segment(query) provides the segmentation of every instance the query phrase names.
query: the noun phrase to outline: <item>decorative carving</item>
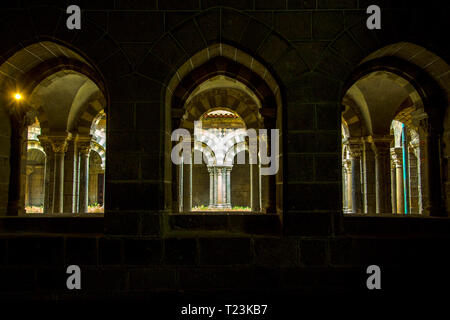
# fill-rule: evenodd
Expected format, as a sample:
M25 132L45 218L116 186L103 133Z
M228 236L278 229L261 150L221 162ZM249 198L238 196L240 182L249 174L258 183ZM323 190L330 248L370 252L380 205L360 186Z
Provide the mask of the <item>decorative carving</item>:
M80 153L86 156L89 156L89 154L93 146L92 141L92 136L90 135L88 136L78 136L76 140L77 142L77 146Z

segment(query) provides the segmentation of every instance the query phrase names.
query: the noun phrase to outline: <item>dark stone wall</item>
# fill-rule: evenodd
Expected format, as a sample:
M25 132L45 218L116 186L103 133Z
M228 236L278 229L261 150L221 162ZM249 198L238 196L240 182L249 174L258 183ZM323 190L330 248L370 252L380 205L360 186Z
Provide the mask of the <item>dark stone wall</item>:
M202 205L207 206L209 205L209 196L210 198L209 187L210 179L208 170L206 164L202 163L203 164L192 164L192 205L193 207Z
M231 200L232 206L237 206L250 207L250 196L251 198L250 189L250 168L248 156L248 153L246 153L245 158L245 164L237 164L237 159L238 155L235 156L233 168L231 172ZM245 152L244 150L240 152Z
M376 262L393 271L394 289L402 289L401 271L423 267L435 279L447 267L445 255L450 245L447 219L417 219L369 220L351 224L349 228L357 233L344 234L341 199L341 144L340 119L343 90L352 72L363 58L385 45L401 41L417 43L450 62L450 48L442 30L449 30L448 10L442 10L429 1L404 5L403 1L376 1L383 9L383 29L370 32L366 27L368 1L277 1L260 0L248 1L93 1L81 3L83 18L81 31L68 31L65 25L66 8L61 1L10 1L0 9L0 55L3 61L28 44L45 39L65 44L81 54L96 67L103 76L107 94L107 121L106 210L103 229L94 235L85 235L90 223L71 222L50 227L57 235L44 235L35 227L46 223L40 221L2 221L0 243L0 288L3 295L74 298L65 288L65 266L70 263L79 264L84 272L82 295L96 297L112 292L119 294L170 291L233 290L302 291L365 290L365 267ZM171 187L165 177L171 168L165 160L171 146L165 144L167 133L164 99L168 82L183 63L198 51L218 42L230 44L254 57L273 73L279 85L282 100L283 178L280 189L283 198L282 225L278 216L173 216L169 214ZM25 228L39 233L33 236L19 235ZM219 237L216 232L225 230L227 237ZM9 159L1 146L1 159Z

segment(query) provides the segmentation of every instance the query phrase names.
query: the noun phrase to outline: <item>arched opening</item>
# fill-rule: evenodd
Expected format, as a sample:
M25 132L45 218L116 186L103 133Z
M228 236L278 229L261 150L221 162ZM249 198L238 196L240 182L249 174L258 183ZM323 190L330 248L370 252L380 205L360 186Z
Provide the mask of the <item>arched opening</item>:
M168 128L174 129L181 128L187 130L192 138L190 149L198 159L203 159L202 164L190 164L184 159L184 165L173 165L170 160L165 163L171 167L171 202L175 212L208 211L247 211L257 213L272 213L281 212L281 157L279 145L281 141L279 133L281 126L281 100L278 86L268 71L254 59L236 49L223 44L218 44L204 52L199 52L181 67L177 77L172 78L167 91L166 110ZM264 148L263 156L270 156L271 161L262 163L260 149L254 154L251 146L253 142L257 148L263 144ZM278 166L273 174L263 174L268 168L276 162ZM267 150L275 145L279 148L276 152Z
M96 116L106 107L106 97L102 80L97 71L80 55L67 47L48 41L33 44L17 52L1 65L2 75L0 81L4 101L10 115L12 126L10 157L11 170L8 187L8 207L6 211L7 215L20 215L26 213L60 214L65 213L71 214L88 212L89 153L96 143L90 130Z
M429 73L411 63L393 56L383 57L373 54L360 65L348 86L343 99L342 125L343 163L343 213L388 214L402 214L445 215L442 199L444 195L441 178L442 164L442 145L443 111L447 104L443 98L442 89ZM401 57L403 44L396 51ZM415 46L421 53L426 49ZM437 57L430 60L429 65L436 61Z

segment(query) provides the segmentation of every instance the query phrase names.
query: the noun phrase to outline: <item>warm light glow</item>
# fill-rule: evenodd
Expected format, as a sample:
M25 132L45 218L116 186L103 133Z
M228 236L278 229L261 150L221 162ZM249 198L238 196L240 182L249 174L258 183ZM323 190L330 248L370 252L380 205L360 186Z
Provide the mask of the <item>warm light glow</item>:
M22 95L20 93L16 93L15 92L14 97L16 100L21 100L22 99Z

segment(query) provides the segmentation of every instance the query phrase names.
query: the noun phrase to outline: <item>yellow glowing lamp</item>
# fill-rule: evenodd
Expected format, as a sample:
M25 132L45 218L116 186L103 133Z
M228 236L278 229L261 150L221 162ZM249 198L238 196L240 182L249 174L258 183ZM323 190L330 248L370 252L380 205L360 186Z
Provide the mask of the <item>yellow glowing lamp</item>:
M14 96L14 98L18 101L22 99L24 97L19 93L15 93Z

